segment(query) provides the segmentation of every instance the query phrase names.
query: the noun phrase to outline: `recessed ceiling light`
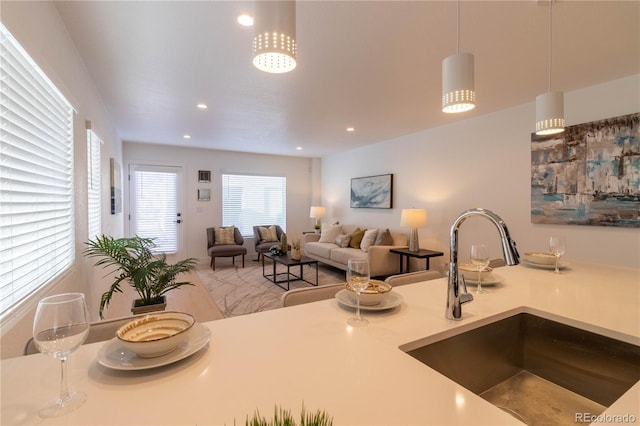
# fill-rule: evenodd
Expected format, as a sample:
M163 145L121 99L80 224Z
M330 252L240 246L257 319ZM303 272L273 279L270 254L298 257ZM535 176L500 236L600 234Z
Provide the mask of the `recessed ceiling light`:
M202 109L207 109L208 107L207 105L203 103L199 103L198 105L197 103L197 108Z
M191 139L191 135L187 134L186 134L182 136L184 137L182 138L187 139Z
M303 147L300 146L296 147L296 150L302 150L302 148Z
M346 130L348 132L354 132L355 130L355 128L353 127L347 127Z
M243 14L239 16L238 15L237 21L240 25L248 27L253 25L253 17L247 14Z

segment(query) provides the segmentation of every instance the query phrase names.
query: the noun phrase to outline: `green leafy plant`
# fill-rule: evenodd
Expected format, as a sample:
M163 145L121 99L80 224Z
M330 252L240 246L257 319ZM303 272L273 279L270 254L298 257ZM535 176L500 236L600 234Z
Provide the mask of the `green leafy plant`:
M333 419L324 411L318 410L313 413L307 413L303 403L300 415L300 422L297 424L290 410L286 410L281 407L275 406L274 411L273 419L269 420L263 416L262 417L257 409L251 418L248 415L244 426L331 426L333 423Z
M84 254L89 257L101 257L95 264L104 268L115 267L110 273L115 272L115 280L110 287L101 297L99 312L100 318L103 318L103 311L109 304L115 293L123 293L120 286L123 281L128 281L140 297L135 306L143 306L158 303L167 292L185 285L194 285L187 281L175 281L178 275L195 269L198 261L194 258L184 259L172 265L166 262L166 254L154 254L153 250L156 246L152 238L143 238L138 236L125 238L115 238L104 235L88 242Z

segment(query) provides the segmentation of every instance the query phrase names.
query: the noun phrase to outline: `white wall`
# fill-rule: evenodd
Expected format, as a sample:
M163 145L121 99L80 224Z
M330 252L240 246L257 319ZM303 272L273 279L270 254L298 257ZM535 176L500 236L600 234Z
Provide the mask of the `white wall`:
M449 227L460 212L469 208L480 207L492 210L504 219L521 252L546 250L550 234L564 234L567 239L566 261L577 260L640 268L640 229L532 224L530 218L531 133L534 127L535 102L467 120L461 113L460 122L322 158L322 202L328 209L328 214L346 223L399 229L401 208L427 208L428 226L420 231L420 247L442 251L446 254L439 261L449 261ZM640 76L636 75L600 85L565 94L565 116L568 126L632 113L640 111ZM350 178L385 173L394 173L393 210L353 209L349 207ZM489 222L478 218L469 218L460 228L460 257L467 257L471 241L487 241L494 257L502 257L497 231Z
M31 335L32 322L37 301L46 295L74 291L84 292L88 298L88 304L93 317L97 317L97 305L90 302L93 297L92 285L93 273L91 266L82 255L87 238L86 145L86 121L90 120L94 130L104 142L102 149L102 166L103 211L102 218L103 232L115 235L122 235L122 215L112 216L109 209L109 157L121 158L122 146L98 93L57 12L54 2L36 2L2 1L0 15L3 23L71 103L76 111L74 118L74 163L75 241L75 261L66 274L41 291L36 293L7 318L3 319L1 327L1 358L21 355L26 341Z
M201 258L208 264L206 246L206 227L222 226L222 196L221 173L241 173L283 176L287 177L287 216L286 231L289 238L301 237L303 231L312 230L312 221L309 217L309 209L312 199L312 184L314 161L310 158L267 155L204 149L199 149L124 142L123 153L125 171L129 163L140 163L178 165L183 166L183 191L184 195L183 230L186 251L183 256ZM197 201L197 188L211 188L211 202ZM210 170L212 176L211 183L198 183L198 170ZM245 239L245 245L249 252L248 259L253 259L253 239ZM129 205L125 196L124 211L128 212ZM124 194L128 194L127 187Z

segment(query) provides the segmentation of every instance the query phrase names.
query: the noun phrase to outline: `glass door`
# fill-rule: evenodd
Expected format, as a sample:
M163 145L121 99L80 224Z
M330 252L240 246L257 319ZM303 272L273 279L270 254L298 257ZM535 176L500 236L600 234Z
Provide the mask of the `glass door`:
M182 239L182 210L180 193L182 174L182 167L132 164L129 166L130 184L130 235L136 235L146 238L153 238L158 252L162 252L168 255L181 255Z

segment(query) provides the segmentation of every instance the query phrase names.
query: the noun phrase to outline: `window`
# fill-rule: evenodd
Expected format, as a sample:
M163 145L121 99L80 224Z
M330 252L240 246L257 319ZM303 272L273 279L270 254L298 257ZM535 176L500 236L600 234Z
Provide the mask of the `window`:
M14 310L21 301L59 275L72 264L74 257L73 176L73 108L0 22L0 79L2 86L0 97L0 114L2 121L0 132L0 313L2 318Z
M244 237L253 237L253 226L278 224L286 231L286 177L226 174L222 176L223 194L223 216L222 220L223 226L236 226Z
M102 142L92 130L88 128L87 133L87 188L88 228L88 238L93 239L97 236L101 236L101 148Z

